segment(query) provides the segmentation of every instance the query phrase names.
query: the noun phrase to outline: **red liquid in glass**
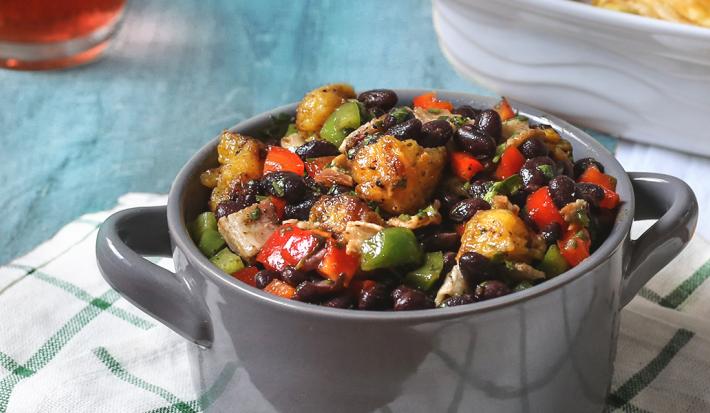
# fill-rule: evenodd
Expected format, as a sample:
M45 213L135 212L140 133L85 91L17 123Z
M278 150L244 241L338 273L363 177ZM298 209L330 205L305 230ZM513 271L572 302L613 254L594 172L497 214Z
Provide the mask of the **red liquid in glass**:
M90 35L105 26L115 24L117 18L122 11L126 0L0 0L0 49L3 43L22 44L37 44L68 41ZM104 45L95 44L91 47L103 49ZM12 64L8 65L6 60L5 65L12 67ZM7 60L7 51L4 56ZM67 66L66 63L59 66Z

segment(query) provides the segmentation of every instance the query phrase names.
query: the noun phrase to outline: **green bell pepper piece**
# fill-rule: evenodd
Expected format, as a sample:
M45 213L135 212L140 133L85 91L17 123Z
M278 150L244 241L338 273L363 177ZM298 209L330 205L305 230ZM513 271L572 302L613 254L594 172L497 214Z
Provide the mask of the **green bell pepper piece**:
M320 131L320 137L325 140L339 147L347 135L349 133L360 126L361 122L360 108L357 102L349 101L339 107L327 118Z
M244 268L244 263L238 255L233 253L230 249L225 247L210 259L210 261L223 271L228 274L232 274Z
M443 253L440 251L426 253L423 265L416 269L407 273L404 280L406 285L424 291L430 290L439 278L443 269Z
M284 135L284 136L288 136L290 135L298 132L298 130L295 123L290 123Z
M212 212L208 212L204 212L198 215L195 220L191 224L190 229L191 235L195 241L199 241L206 230L217 230L217 221L215 216Z
M397 227L393 227L383 229L369 239L364 241L361 248L361 258L360 265L363 270L368 271L380 268L387 268L413 264L415 265L421 263L422 252L418 242L414 234L410 229Z
M209 258L215 255L225 244L225 242L221 235L217 230L212 229L208 229L203 232L201 237L199 238L198 247L203 254Z
M518 192L523 186L522 178L518 174L514 174L504 180L493 183L484 196L484 200L488 202L492 202L493 197L497 195L512 195Z
M569 266L564 258L561 254L557 245L553 244L548 249L538 267L542 271L549 277L554 277L566 271L569 267Z

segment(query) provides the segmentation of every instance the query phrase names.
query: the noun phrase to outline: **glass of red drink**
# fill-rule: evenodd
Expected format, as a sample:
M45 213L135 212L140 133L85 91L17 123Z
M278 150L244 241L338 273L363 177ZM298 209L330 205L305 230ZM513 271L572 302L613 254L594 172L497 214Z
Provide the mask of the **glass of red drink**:
M122 17L126 0L0 0L0 67L23 70L39 70L69 67L89 62L101 54L118 27Z

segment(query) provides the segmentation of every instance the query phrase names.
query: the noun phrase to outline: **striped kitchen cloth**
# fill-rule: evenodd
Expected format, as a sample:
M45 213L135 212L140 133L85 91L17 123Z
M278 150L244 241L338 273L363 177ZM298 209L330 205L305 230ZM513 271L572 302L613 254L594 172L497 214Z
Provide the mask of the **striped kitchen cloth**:
M196 391L190 378L189 353L196 348L124 300L104 282L95 264L94 245L98 226L111 213L127 207L164 204L166 197L150 194L130 194L121 197L115 210L85 215L65 227L51 239L28 254L0 268L0 313L2 317L0 340L0 413L57 412L192 412L210 411L227 386L236 382L245 372L235 366L226 365L213 383L207 383L203 392ZM710 328L707 323L710 307L710 250L706 241L696 237L677 259L654 278L622 312L621 329L612 391L609 397L609 410L635 412L708 412L710 407Z

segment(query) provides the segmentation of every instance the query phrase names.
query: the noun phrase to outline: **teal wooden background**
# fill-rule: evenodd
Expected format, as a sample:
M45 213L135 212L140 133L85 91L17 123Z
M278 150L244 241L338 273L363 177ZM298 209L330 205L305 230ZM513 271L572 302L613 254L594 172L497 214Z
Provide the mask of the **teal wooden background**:
M167 192L174 175L195 150L222 130L258 112L299 99L307 90L327 82L348 81L361 90L377 87L415 87L451 89L487 93L456 75L439 51L431 20L431 5L428 0L294 1L239 1L135 0L128 5L126 19L109 52L102 60L78 69L46 72L0 71L0 211L0 264L33 247L80 214L112 207L119 195L131 191Z

